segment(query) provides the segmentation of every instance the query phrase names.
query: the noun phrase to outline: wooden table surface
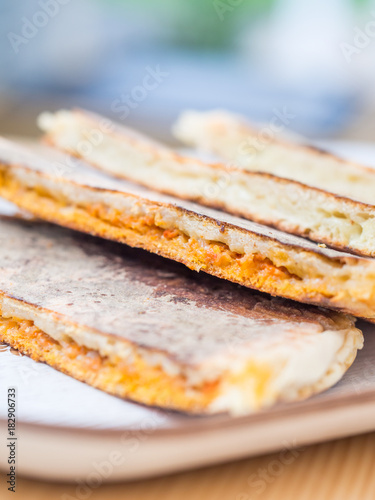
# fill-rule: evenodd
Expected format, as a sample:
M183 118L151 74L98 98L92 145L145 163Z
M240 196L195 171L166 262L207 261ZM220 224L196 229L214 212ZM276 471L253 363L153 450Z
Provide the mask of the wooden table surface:
M249 500L257 499L276 500L375 500L375 433L363 435L320 444L296 450L286 458L277 453L193 471L157 478L128 483L103 485L91 491L80 491L77 485L45 483L29 479L17 478L17 489L16 494L5 492L4 485L4 477L1 477L0 499L15 498L19 500L68 500L89 498L93 500L118 500L122 499L141 500Z

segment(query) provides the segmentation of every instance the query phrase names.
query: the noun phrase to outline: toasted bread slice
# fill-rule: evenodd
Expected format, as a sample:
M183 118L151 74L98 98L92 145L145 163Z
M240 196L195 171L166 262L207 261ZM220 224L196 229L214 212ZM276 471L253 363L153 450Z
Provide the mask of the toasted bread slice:
M186 111L181 114L173 128L174 134L184 143L214 154L228 162L249 171L264 172L311 186L354 200L370 205L375 205L375 170L357 163L345 160L335 155L310 145L303 144L304 139L300 137L295 141L280 138L271 124L263 129L257 129L246 121L243 117L221 110L204 112Z
M303 302L334 308L375 321L375 261L342 253L243 219L151 191L124 181L113 179L68 156L44 149L36 156L7 141L3 140L0 145L0 195L37 217L67 227L144 249L182 263L194 270L203 271L254 289ZM68 165L71 170L63 175L56 174L56 170Z
M39 120L42 127L47 133L45 138L51 144L80 158L109 173L177 197L191 200L294 234L302 236L338 249L366 256L375 256L375 206L333 194L297 181L309 181L315 170L310 164L315 157L323 178L333 180L319 187L333 189L341 166L345 170L346 163L335 160L331 156L315 153L306 148L299 149L278 145L286 154L290 150L296 157L291 164L301 175L295 177L294 181L277 177L268 173L250 172L251 168L258 169L257 163L239 168L221 163L212 164L193 158L185 157L162 145L102 118L79 110L43 114ZM234 147L237 128L231 128L229 124L220 137L221 128L211 123L207 117L207 128L204 117L187 114L182 117L177 127L178 135L186 141L204 147L210 144L213 151L222 148L225 157L231 157L225 148ZM272 174L283 174L278 153L268 151L269 146L262 152L268 159L259 165L259 170L267 170L266 165L274 165L274 170L268 169ZM359 169L367 177L360 181L361 177L357 171L359 190L365 185L371 192L371 178L375 187L375 173L370 170ZM350 169L347 174L348 184L353 176ZM346 192L341 194L351 195L351 185ZM305 157L310 158L310 163L306 163Z
M234 414L245 414L270 406L279 401L296 401L321 391L337 382L352 363L363 342L361 332L355 328L353 318L337 313L269 297L205 275L198 275L179 265L137 250L45 224L0 219L0 339L36 360L44 362L73 377L114 395L149 405L195 413L228 412Z

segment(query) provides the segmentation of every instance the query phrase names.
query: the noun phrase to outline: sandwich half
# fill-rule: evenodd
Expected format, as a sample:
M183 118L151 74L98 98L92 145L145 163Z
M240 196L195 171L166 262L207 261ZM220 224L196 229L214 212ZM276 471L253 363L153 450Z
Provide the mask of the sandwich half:
M335 155L310 145L303 144L304 139L296 136L294 141L279 138L277 131L271 120L268 126L258 129L251 125L241 116L220 110L206 112L186 111L182 113L173 127L174 135L184 143L215 155L229 162L249 171L264 172L311 186L369 205L375 205L375 170L357 163L345 160Z
M375 322L375 261L338 252L258 224L185 201L154 192L128 182L114 179L92 169L82 162L43 147L36 155L3 139L0 143L0 195L40 219L149 251L179 262L196 271L204 271L215 276L273 295L337 309Z
M239 161L235 154L249 133L246 129L232 126L230 120L224 128L216 114L210 115L188 113L182 116L176 127L177 135L187 143L208 149L215 153L220 153L231 164L219 163L212 164L179 154L165 146L117 125L102 117L78 110L42 114L39 121L41 127L46 133L45 139L49 144L89 162L94 166L109 173L177 197L187 199L215 208L325 244L334 248L366 256L375 256L375 172L361 167L352 166L329 155L315 152L308 148L290 147L276 143L268 144L259 156L255 155L252 163ZM364 196L356 201L348 198L363 192ZM245 143L240 151L249 153L250 147Z
M43 223L0 219L0 339L37 361L41 361L79 380L111 394L145 404L192 413L228 413L239 415L253 412L282 401L296 401L322 391L337 382L352 363L363 342L362 333L355 328L353 318L342 314L269 297L209 276L195 273L179 265L144 252Z

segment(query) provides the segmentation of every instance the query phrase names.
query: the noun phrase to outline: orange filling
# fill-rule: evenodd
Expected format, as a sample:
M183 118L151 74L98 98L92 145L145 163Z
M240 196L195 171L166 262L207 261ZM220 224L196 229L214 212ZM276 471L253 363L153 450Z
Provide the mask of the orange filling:
M195 412L204 410L218 394L219 386L219 381L206 382L198 387L189 386L182 375L172 376L165 373L160 366L149 366L140 355L135 352L131 364L119 359L114 360L100 355L97 351L89 349L68 338L64 341L58 342L34 325L32 321L0 317L0 340L6 343L35 360L43 362L79 380L119 397L128 398L144 404Z
M150 366L134 347L130 363L120 358L110 359L96 351L78 344L68 336L62 341L58 342L37 327L32 321L12 318L4 318L0 313L0 342L4 342L36 361L44 362L60 371L113 395L129 399L143 404L195 413L204 413L217 398L234 388L237 396L241 393L244 400L244 407L261 408L268 390L268 384L275 375L276 368L252 360L245 364L241 370L235 373L225 372L215 380L191 386L183 375L167 375L160 366Z
M265 287L265 291L274 293L275 284L294 282L301 282L301 278L289 272L285 267L274 265L270 259L257 254L240 254L232 251L223 242L198 240L173 227L166 227L158 212L159 206L149 203L149 214L141 216L134 216L100 203L72 204L72 200L66 200L58 193L50 193L43 187L38 186L31 188L24 186L4 168L0 185L0 194L21 207L46 220L109 239L122 242L131 246L140 247L180 262L195 270L205 270L212 274L252 287Z

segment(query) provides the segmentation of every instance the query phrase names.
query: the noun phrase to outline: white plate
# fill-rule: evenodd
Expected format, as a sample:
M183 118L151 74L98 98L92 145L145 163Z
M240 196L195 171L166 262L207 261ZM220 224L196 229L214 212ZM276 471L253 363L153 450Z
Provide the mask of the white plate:
M115 398L86 385L0 345L0 426L1 436L7 437L7 387L17 387L17 473L39 478L71 481L80 480L85 483L133 479L221 462L284 448L288 449L310 443L375 430L375 326L362 322L360 326L365 332L365 347L341 382L331 389L303 403L283 405L254 416L231 418L224 416L198 418L144 407ZM363 147L345 144L345 150L351 157L362 154L362 161L371 164L375 154L375 147L366 146L366 156ZM6 445L0 447L0 468L8 470Z

